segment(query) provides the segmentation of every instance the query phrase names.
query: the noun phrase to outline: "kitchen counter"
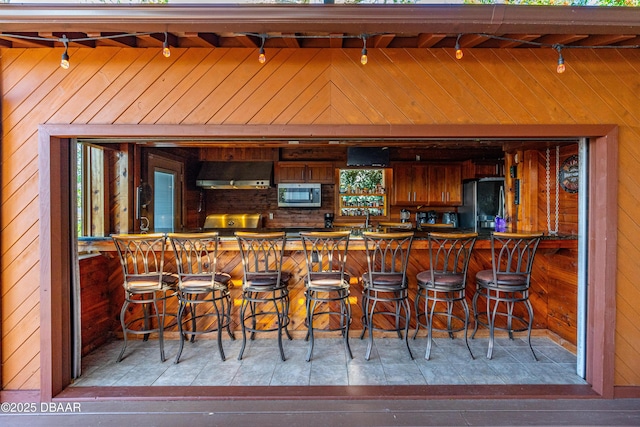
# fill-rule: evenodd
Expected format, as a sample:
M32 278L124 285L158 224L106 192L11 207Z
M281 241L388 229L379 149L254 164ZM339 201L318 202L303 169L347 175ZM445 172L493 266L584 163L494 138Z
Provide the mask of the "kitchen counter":
M335 229L327 228L291 227L287 228L229 229L230 228L187 230L192 232L218 231L220 238L220 246L222 250L238 250L234 232L239 231L268 232L284 231L287 241L286 250L301 250L299 232L304 231L331 231ZM82 252L96 251L101 252L115 250L111 237L78 237L78 249ZM577 235L544 235L540 244L540 248L567 248L572 249L577 248ZM413 247L417 249L424 249L428 247L427 239L429 231L446 232L468 232L472 230L457 228L439 228L432 230L414 228L413 230L393 229L393 231L415 231ZM485 249L490 247L490 231L479 232L476 249ZM357 232L352 235L350 249L364 249L361 233Z

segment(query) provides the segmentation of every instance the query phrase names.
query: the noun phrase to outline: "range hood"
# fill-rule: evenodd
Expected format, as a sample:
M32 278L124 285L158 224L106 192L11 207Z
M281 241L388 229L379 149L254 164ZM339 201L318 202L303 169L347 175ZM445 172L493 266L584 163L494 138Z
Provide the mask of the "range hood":
M246 162L204 162L201 167L199 174L196 181L197 186L207 189L265 189L271 187L271 181L273 170L273 162Z

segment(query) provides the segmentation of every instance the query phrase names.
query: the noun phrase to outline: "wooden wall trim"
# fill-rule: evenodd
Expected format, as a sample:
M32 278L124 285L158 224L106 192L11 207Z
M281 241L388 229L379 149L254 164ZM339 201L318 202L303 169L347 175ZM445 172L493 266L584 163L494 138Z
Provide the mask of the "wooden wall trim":
M606 398L614 398L615 346L616 303L617 238L618 216L617 190L618 180L617 168L618 164L618 129L616 128L601 137L590 141L589 148L589 230L588 254L587 355L587 379L592 385L594 390Z
M609 133L616 125L612 124L582 125L366 125L320 125L316 124L296 125L166 125L123 124L119 125L82 125L46 124L39 127L51 134L63 138L88 138L92 137L117 138L141 138L150 139L154 137L171 138L199 138L203 140L256 139L301 139L308 138L321 139L330 138L334 139L345 138L387 138L391 139L406 138L455 138L460 139L499 138L559 138L600 137Z
M69 207L68 193L65 200L64 189L69 189L69 183L64 181L65 150L70 146L67 139L76 136L100 136L104 137L131 136L150 137L161 135L177 138L194 136L204 138L214 134L222 137L225 129L232 133L251 133L259 129L262 134L289 137L305 134L317 135L332 128L336 132L334 136L361 135L396 138L408 135L435 135L451 138L463 138L467 136L485 137L499 135L510 138L541 137L594 137L590 142L590 198L588 276L589 289L587 364L587 379L592 385L594 391L604 397L613 397L614 357L617 220L617 164L618 130L615 125L573 125L559 126L537 125L520 125L390 126L306 126L158 125L40 125L39 130L40 204L41 288L41 401L50 401L70 382L68 353L65 359L65 333L68 338L68 314L63 318L65 306L64 296L69 287L69 254L67 245L70 234L63 210ZM559 132L553 135L552 128ZM443 134L445 128L449 134Z
M40 247L40 354L41 361L40 370L41 379L40 401L49 401L70 383L70 300L69 296L71 275L70 271L69 186L69 141L52 136L45 129L40 129L38 140L39 159L40 209L39 227Z
M40 400L41 394L40 390L10 390L8 391L4 390L0 392L0 402L14 402L19 403L36 402Z
M619 399L640 399L640 386L614 386L614 398Z

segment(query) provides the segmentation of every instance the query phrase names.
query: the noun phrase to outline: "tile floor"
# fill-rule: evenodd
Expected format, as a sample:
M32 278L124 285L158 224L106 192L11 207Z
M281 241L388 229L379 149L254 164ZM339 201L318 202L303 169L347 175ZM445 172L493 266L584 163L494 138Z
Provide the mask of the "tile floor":
M488 338L478 338L469 341L476 360L471 359L462 339L435 338L430 360L424 360L426 339L409 340L415 359L411 361L403 341L396 338L375 338L370 361L364 359L367 341L354 337L350 341L354 358L347 360L342 339L317 337L312 361L305 362L308 344L301 338L283 342L287 361L281 361L275 339L258 338L254 341L248 341L243 360L237 360L242 340L225 340L223 344L227 358L224 362L220 358L215 340L203 339L185 345L179 364L173 364L178 347L178 340L165 341L166 362L160 363L157 341L130 340L124 360L119 363L115 362L123 341L115 341L100 348L82 359L83 375L74 382L74 387L91 386L236 386L240 385L263 386L338 385L436 385L471 384L587 384L575 373L576 357L547 337L531 338L539 361L534 361L525 339L497 338L492 361L485 358Z

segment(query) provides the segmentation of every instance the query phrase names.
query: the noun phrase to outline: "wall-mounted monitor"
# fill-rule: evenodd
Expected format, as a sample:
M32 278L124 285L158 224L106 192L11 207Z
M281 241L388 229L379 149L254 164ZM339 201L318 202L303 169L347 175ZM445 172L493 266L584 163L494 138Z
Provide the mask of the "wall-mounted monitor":
M374 167L389 167L389 151L388 147L347 147L347 166Z

